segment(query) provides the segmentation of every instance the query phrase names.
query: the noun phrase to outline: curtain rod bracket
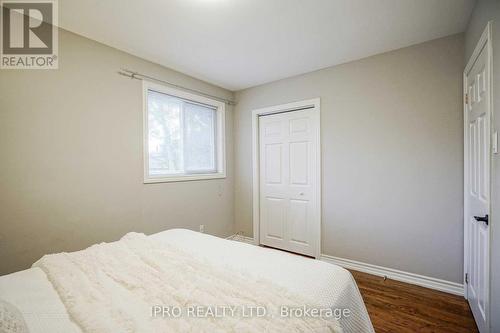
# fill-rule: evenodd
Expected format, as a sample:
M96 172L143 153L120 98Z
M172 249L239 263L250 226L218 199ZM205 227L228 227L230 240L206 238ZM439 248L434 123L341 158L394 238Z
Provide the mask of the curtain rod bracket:
M221 101L229 105L236 105L236 102L227 99L212 95L193 89L181 86L167 81L150 76L133 71L127 69L121 68L118 74L124 76L131 78L131 79L146 80L159 82L164 84L170 86L183 90L193 93L202 95L216 100Z

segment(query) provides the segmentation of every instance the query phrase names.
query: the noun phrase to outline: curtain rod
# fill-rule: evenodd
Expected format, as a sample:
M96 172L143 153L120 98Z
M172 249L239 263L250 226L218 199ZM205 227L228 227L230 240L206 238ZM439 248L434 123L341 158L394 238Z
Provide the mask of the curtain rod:
M148 80L157 82L173 87L186 91L201 95L210 98L223 102L229 105L236 105L236 102L231 100L212 95L193 89L188 88L177 84L150 76L133 71L126 69L121 68L118 74L133 79L144 80Z

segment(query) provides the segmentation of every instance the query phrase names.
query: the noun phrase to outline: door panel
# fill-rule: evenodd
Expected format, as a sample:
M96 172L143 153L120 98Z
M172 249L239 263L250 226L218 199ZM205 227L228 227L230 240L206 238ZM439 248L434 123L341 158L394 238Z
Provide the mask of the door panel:
M282 184L282 166L281 164L283 159L282 154L282 144L266 144L265 147L266 160L265 171L265 178L266 184Z
M290 125L289 130L290 128L290 134L308 133L308 118L299 118L297 119L291 119L290 121Z
M319 206L318 200L316 178L316 162L318 151L316 140L315 109L308 109L263 116L259 117L259 152L261 176L259 181L260 189L260 243L265 245L308 255L315 255L317 242L316 237L316 229L319 218L316 211Z
M308 201L302 200L290 199L290 212L289 219L291 227L290 232L290 241L306 244L309 242L307 235L308 235Z
M465 165L466 179L468 180L465 200L466 224L465 229L467 233L465 247L468 279L467 288L467 297L480 332L488 332L489 284L489 225L475 218L489 215L490 197L490 119L489 100L490 92L487 62L487 48L483 48L475 63L466 75L466 80L468 96L465 111L466 136L465 138L468 160Z
M303 142L290 142L290 180L291 184L298 185L308 185L308 144L310 144L307 141Z
M485 289L486 284L486 280L488 277L481 273L485 271L486 262L487 258L486 259L487 254L485 245L487 244L487 234L483 228L478 228L479 235L478 236L478 271L479 273L477 277L481 279L477 285L477 289L478 295L477 294L478 307L481 312L481 316L485 317L486 295L485 296L486 287Z
M486 116L487 115L483 114L478 117L478 149L479 154L478 161L478 168L479 192L480 198L483 202L488 203L489 193L489 177L487 176L489 160L489 152L486 150L488 146L489 135L489 131L487 128L487 123Z
M477 195L476 166L476 160L477 162L476 153L476 148L475 143L476 131L475 120L469 124L469 177L470 187L469 185L471 195Z
M266 197L266 204L264 208L266 211L266 219L268 222L267 227L267 231L266 236L274 238L278 240L283 240L284 236L284 214L285 206L284 208L285 200L282 198L278 198Z
M265 125L265 131L264 129L265 136L266 138L273 137L280 137L282 128L281 123L278 121L274 121L266 124Z

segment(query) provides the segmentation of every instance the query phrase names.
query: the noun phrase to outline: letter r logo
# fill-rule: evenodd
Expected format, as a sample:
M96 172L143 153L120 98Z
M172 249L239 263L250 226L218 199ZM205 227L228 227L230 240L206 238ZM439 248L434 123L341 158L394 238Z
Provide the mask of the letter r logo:
M24 1L6 0L1 2L2 18L2 54L33 54L37 55L53 53L53 29L57 29L53 24L53 2L49 1Z

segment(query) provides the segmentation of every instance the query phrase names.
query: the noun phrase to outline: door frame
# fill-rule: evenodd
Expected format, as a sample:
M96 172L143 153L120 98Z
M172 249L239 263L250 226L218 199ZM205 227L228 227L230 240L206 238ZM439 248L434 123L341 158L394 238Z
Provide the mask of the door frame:
M463 106L464 128L464 218L463 222L464 232L464 278L463 282L464 288L464 298L468 300L468 287L465 276L469 271L468 263L470 254L468 250L469 234L467 226L469 212L468 191L469 193L468 178L469 167L468 148L468 125L467 104L466 95L468 91L467 73L471 70L482 50L486 46L487 56L487 62L489 81L488 80L489 97L487 101L488 116L488 136L490 140L489 159L489 180L490 184L489 189L489 196L490 200L488 210L489 215L491 216L491 164L492 160L491 129L491 124L493 108L493 90L492 45L491 35L492 33L492 22L489 20L463 72ZM487 281L489 287L490 284L489 270L491 254L491 235L490 228L488 228L488 250L487 275ZM489 294L490 288L488 287L488 293L486 303L486 311L487 327L489 327L490 316L489 309L490 311Z
M315 136L315 143L317 147L316 166L317 201L315 219L315 228L314 233L315 237L315 257L319 258L321 254L321 178L321 150L320 105L320 98L314 98L295 102L256 109L252 111L252 156L253 178L253 237L255 245L260 245L260 164L259 155L260 151L259 146L259 117L261 116L287 112L291 112L306 109L312 109L316 111L313 120L316 124L317 132Z

